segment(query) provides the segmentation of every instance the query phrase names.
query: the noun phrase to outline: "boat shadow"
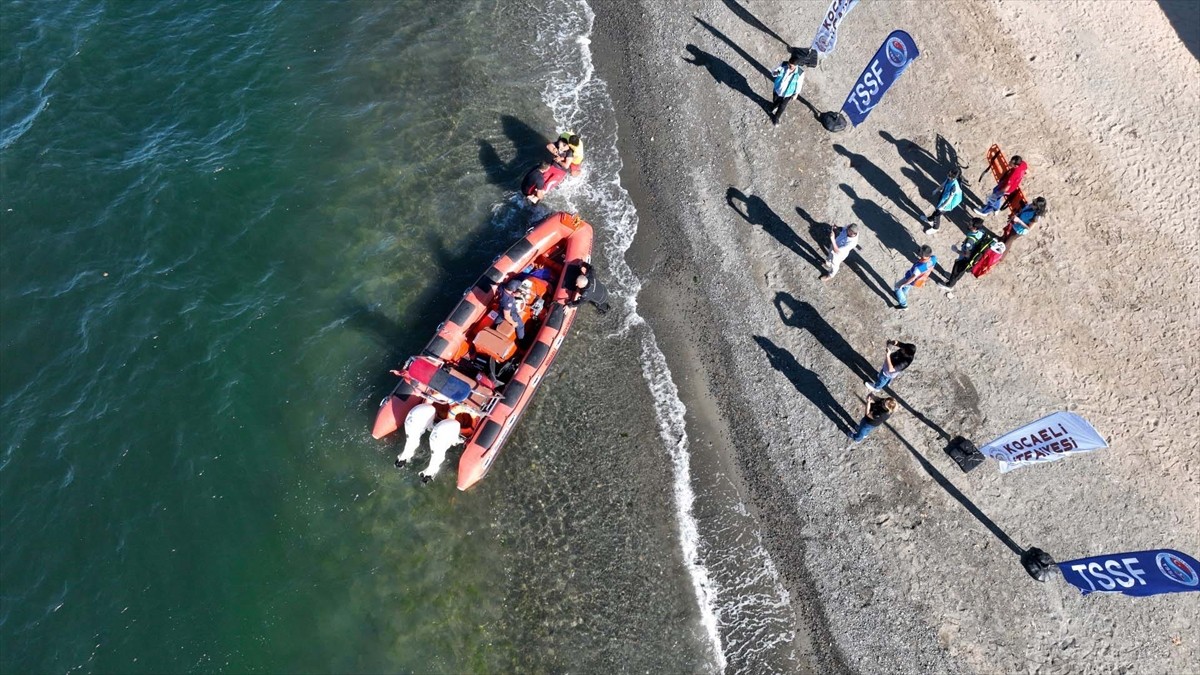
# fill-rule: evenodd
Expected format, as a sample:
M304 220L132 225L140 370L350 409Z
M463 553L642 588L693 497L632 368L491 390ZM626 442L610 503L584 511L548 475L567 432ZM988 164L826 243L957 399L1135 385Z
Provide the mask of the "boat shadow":
M502 115L500 119L503 132L511 144L515 153L511 160L505 161L490 141L482 138L478 139L479 149L479 161L489 182L507 189L516 190L525 174L539 161L550 159L544 147L550 141L538 131L513 115Z
M525 229L525 224L518 228L497 228L494 218L478 226L470 238L453 249L447 248L445 239L434 235L429 238L428 245L433 262L428 271L429 282L401 315L394 318L379 308L354 297L343 299L336 310L346 326L368 336L383 349L363 386L366 392L364 413L368 427L374 422L378 402L392 391L398 380L388 371L400 368L408 358L417 354L434 336L438 326L451 312L464 293L483 273L495 258L506 251Z

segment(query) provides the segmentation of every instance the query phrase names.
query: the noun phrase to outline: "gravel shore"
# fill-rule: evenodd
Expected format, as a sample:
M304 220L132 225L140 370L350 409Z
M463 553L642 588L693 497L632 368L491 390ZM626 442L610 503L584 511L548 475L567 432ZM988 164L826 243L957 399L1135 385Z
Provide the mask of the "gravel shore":
M1082 597L1058 578L1037 584L1020 567L1019 551L1037 545L1059 560L1165 546L1200 555L1200 425L1196 424L1198 358L1187 346L1200 325L1196 272L1200 129L1200 66L1184 42L1197 40L1150 2L863 2L844 21L835 55L807 75L802 96L773 128L763 110L771 95L767 72L786 57L788 45L807 46L828 2L729 0L595 0L595 57L618 110L625 185L633 196L642 224L629 260L646 281L639 303L659 339L687 407L694 464L728 474L789 594L795 623L793 668L813 672L1192 672L1200 670L1200 595ZM906 314L891 308L887 291L926 242L949 268L963 215L927 236L918 220L952 161L967 166L970 204L990 190L982 155L993 142L1029 160L1026 194L1047 196L1051 212L989 276L964 279L952 298L931 285L913 292ZM1093 422L1111 449L1001 475L992 461L964 475L942 451L949 436L961 434L981 443L1054 410L1073 410ZM911 32L922 53L861 127L831 136L815 120L813 111L835 109L882 39L895 27ZM915 364L893 387L904 404L891 423L851 450L843 432L859 418L864 387L891 337L918 344ZM829 223L863 225L860 257L829 282L818 281L822 235ZM752 653L728 660L730 671L763 671Z

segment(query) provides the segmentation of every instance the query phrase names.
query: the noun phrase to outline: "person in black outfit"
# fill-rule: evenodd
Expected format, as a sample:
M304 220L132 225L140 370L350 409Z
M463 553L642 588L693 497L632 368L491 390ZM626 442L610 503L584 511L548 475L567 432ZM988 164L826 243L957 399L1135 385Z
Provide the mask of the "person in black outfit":
M568 306L575 307L589 301L602 314L606 313L611 307L607 301L608 291L606 287L596 279L591 265L587 263L577 263L568 269L566 282L569 293Z
M896 401L889 397L876 398L873 394L868 394L866 398L864 417L860 420L858 429L853 434L849 434L854 443L859 443L873 430L886 422L897 406Z
M550 167L550 162L542 161L534 168L527 173L522 182L522 192L530 202L536 204L546 195L546 172Z
M874 383L864 382L868 389L874 392L878 392L889 386L892 380L908 367L910 366L915 356L916 346L910 343L906 343L896 340L886 340L887 351L884 364L880 368L878 376Z

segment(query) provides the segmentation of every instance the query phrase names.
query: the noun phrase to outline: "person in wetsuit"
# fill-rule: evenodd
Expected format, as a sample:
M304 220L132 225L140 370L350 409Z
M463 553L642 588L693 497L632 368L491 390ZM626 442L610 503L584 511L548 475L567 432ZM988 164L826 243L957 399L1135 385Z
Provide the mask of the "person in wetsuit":
M592 266L588 263L578 263L569 267L566 281L569 292L568 306L578 306L588 301L602 314L606 313L611 307L607 301L608 291L606 287L596 279Z
M543 161L527 173L522 182L522 192L530 202L536 204L544 197L547 191L547 177L546 172L551 166L549 162Z

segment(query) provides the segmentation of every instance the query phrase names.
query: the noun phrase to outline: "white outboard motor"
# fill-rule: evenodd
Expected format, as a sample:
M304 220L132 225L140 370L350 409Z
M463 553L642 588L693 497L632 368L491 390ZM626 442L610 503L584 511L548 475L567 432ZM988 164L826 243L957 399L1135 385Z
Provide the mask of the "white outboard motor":
M452 418L440 421L434 426L429 438L429 442L431 450L431 457L430 462L426 469L420 472L421 480L426 483L433 479L438 473L445 458L446 453L449 448L463 442L461 435L461 428L457 420Z
M398 455L395 464L398 468L403 466L412 459L424 433L433 426L436 410L432 404L424 403L412 408L407 415L404 423L405 445L402 453Z

